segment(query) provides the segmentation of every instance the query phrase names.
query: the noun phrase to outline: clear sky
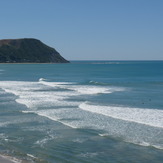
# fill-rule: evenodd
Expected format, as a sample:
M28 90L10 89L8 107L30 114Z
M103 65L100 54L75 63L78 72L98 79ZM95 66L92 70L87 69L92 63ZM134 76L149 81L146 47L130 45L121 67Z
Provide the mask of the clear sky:
M163 0L0 0L0 39L29 38L36 38L56 49L64 57L69 60L163 60Z

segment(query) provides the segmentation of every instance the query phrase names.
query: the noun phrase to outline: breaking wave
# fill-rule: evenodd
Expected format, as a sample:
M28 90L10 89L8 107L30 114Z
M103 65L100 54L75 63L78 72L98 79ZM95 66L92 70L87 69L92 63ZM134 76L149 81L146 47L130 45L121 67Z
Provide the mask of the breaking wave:
M107 94L112 93L118 91L125 91L125 88L115 87L96 85L81 85L76 83L66 82L49 82L45 79L41 78L42 79L37 82L8 81L0 82L0 87L7 93L11 93L15 95L17 103L25 105L29 110L24 110L23 113L33 113L51 120L59 122L64 125L72 128L91 129L97 130L100 136L105 136L109 135L115 137L122 137L124 141L132 142L133 143L142 145L144 144L152 146L156 148L163 148L160 144L162 143L163 127L163 110L151 109L135 108L115 106L104 106L97 104L84 101L84 103L81 95L85 96L84 95L92 97L99 94Z
M86 103L81 103L79 107L80 108L87 111L100 114L114 118L121 119L121 120L130 121L147 125L155 127L158 127L163 128L163 110L151 109L132 108L127 107L123 107L107 106L94 105L90 105Z

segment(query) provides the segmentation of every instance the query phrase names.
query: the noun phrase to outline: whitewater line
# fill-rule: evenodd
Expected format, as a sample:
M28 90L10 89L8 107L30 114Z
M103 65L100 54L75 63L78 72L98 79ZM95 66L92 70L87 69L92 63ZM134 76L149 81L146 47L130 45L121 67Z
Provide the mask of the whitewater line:
M163 112L162 110L154 109L156 110L150 109L134 108L120 107L104 106L100 106L90 105L86 103L83 103L79 105L79 107L80 109L94 113L100 114L105 116L112 117L112 118L126 121L133 122L141 124L150 126L159 128L163 128Z

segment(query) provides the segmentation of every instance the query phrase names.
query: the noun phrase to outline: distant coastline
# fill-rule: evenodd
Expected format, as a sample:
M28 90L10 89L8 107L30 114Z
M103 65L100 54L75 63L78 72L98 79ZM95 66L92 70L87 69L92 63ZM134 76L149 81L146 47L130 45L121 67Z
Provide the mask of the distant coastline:
M22 39L6 39L0 40L0 63L69 63L69 61L62 57L55 49L48 46L43 43L39 40L31 38L26 38Z

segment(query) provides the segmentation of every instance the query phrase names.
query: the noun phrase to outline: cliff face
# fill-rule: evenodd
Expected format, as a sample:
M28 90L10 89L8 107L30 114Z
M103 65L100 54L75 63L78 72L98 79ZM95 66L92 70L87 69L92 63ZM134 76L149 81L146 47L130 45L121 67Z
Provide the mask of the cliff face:
M66 63L70 62L68 61L61 56L55 49L50 47L46 45L40 41L36 39L30 39L24 38L26 39L10 39L0 40L0 63Z

